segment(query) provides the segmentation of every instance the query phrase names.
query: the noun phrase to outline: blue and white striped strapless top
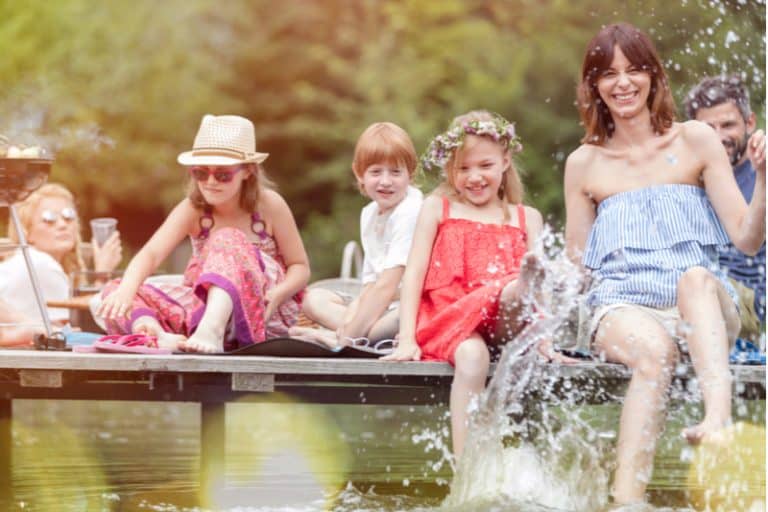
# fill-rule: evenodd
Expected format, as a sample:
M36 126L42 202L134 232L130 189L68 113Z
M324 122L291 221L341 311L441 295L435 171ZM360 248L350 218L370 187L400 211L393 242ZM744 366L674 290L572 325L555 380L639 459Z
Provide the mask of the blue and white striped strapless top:
M604 199L599 205L596 218L586 244L583 260L584 265L593 270L593 285L587 296L587 304L592 307L620 303L629 303L662 309L676 306L677 284L683 272L695 266L702 266L713 272L721 281L737 304L736 293L719 267L716 247L730 241L703 189L697 186L681 184L667 184L619 193Z

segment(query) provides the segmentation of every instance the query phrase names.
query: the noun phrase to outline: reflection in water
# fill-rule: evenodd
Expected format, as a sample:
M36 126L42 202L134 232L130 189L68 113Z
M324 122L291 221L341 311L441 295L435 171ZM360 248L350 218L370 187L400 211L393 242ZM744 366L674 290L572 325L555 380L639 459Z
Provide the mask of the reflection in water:
M143 510L200 510L197 484L199 460L199 405L174 403L86 402L21 401L14 402L14 461L13 472L17 504L24 503L26 510L118 511ZM328 481L308 475L314 469L308 461L302 467L288 463L300 450L269 455L260 461L264 468L260 475L254 468L254 453L259 451L250 440L238 434L249 431L267 444L276 431L259 403L235 406L236 412L228 411L226 478L231 497L242 497L237 509L232 501L217 509L265 512L269 511L418 511L437 510L449 488L435 482L451 480L450 468L444 465L436 472L432 468L441 457L437 451L425 451L425 444L412 441L427 430L443 437L447 415L444 407L317 405L302 406L330 418L337 431L327 441L317 440L316 453L304 454L307 461L326 451L329 440L343 443L351 455L346 474L328 475L332 479L351 482L334 495L331 507L325 499L310 502L312 495L304 486L316 491L316 482ZM699 407L678 403L671 406L676 412L668 425L657 456L651 492L654 503L678 507L689 501L686 493L692 456L678 434L683 424L678 417L699 414ZM577 419L604 436L590 442L611 443L610 433L617 423L619 409L616 404L582 405ZM479 497L462 507L441 507L448 511L471 510L500 510L539 511L548 509L526 503L515 505L512 496ZM761 423L766 413L763 400L742 403L740 417ZM273 411L290 416L301 406L288 404L272 404ZM764 484L763 471L755 471L751 485L756 488ZM572 421L561 413L556 420ZM277 504L275 494L286 500Z

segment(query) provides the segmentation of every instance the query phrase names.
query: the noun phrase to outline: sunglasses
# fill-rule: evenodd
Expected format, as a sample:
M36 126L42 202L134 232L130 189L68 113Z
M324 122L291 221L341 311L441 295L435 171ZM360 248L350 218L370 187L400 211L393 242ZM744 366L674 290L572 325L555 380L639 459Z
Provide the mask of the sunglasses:
M65 207L59 212L47 209L42 211L41 216L42 221L46 223L51 225L56 223L60 217L67 222L74 222L77 218L77 214L74 208L69 207Z
M212 175L217 182L224 183L228 183L232 181L236 173L242 170L242 166L238 166L233 169L228 169L219 167L215 167L193 166L195 167L188 167L190 175L197 181L202 182L208 181L210 175Z

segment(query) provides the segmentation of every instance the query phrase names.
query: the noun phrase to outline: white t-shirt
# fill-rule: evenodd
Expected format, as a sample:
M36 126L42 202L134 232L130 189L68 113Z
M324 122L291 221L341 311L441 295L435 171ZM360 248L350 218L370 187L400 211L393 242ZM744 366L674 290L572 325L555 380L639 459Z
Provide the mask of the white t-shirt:
M13 307L17 311L32 319L42 320L26 265L21 250L17 250L15 254L6 260L0 263L0 297ZM41 289L44 300L69 300L71 289L69 279L62 267L51 255L30 247L29 252ZM69 321L69 311L65 308L48 308L49 317L53 321L62 320Z
M362 209L360 222L361 234L364 256L362 281L364 285L376 281L381 273L385 270L399 266L405 266L411 246L417 219L423 200L423 193L414 187L409 186L405 197L400 203L387 213L380 215L377 202L372 202Z

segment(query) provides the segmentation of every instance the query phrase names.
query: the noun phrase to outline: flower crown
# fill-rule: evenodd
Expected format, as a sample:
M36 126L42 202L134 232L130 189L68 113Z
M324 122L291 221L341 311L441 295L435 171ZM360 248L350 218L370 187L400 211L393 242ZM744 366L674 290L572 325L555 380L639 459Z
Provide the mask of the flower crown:
M514 125L499 115L493 115L492 120L474 120L462 122L451 127L445 132L435 137L430 143L420 160L420 165L424 171L438 170L442 171L455 150L463 145L466 135L490 136L493 140L501 143L514 154L522 150L522 145L515 132Z

